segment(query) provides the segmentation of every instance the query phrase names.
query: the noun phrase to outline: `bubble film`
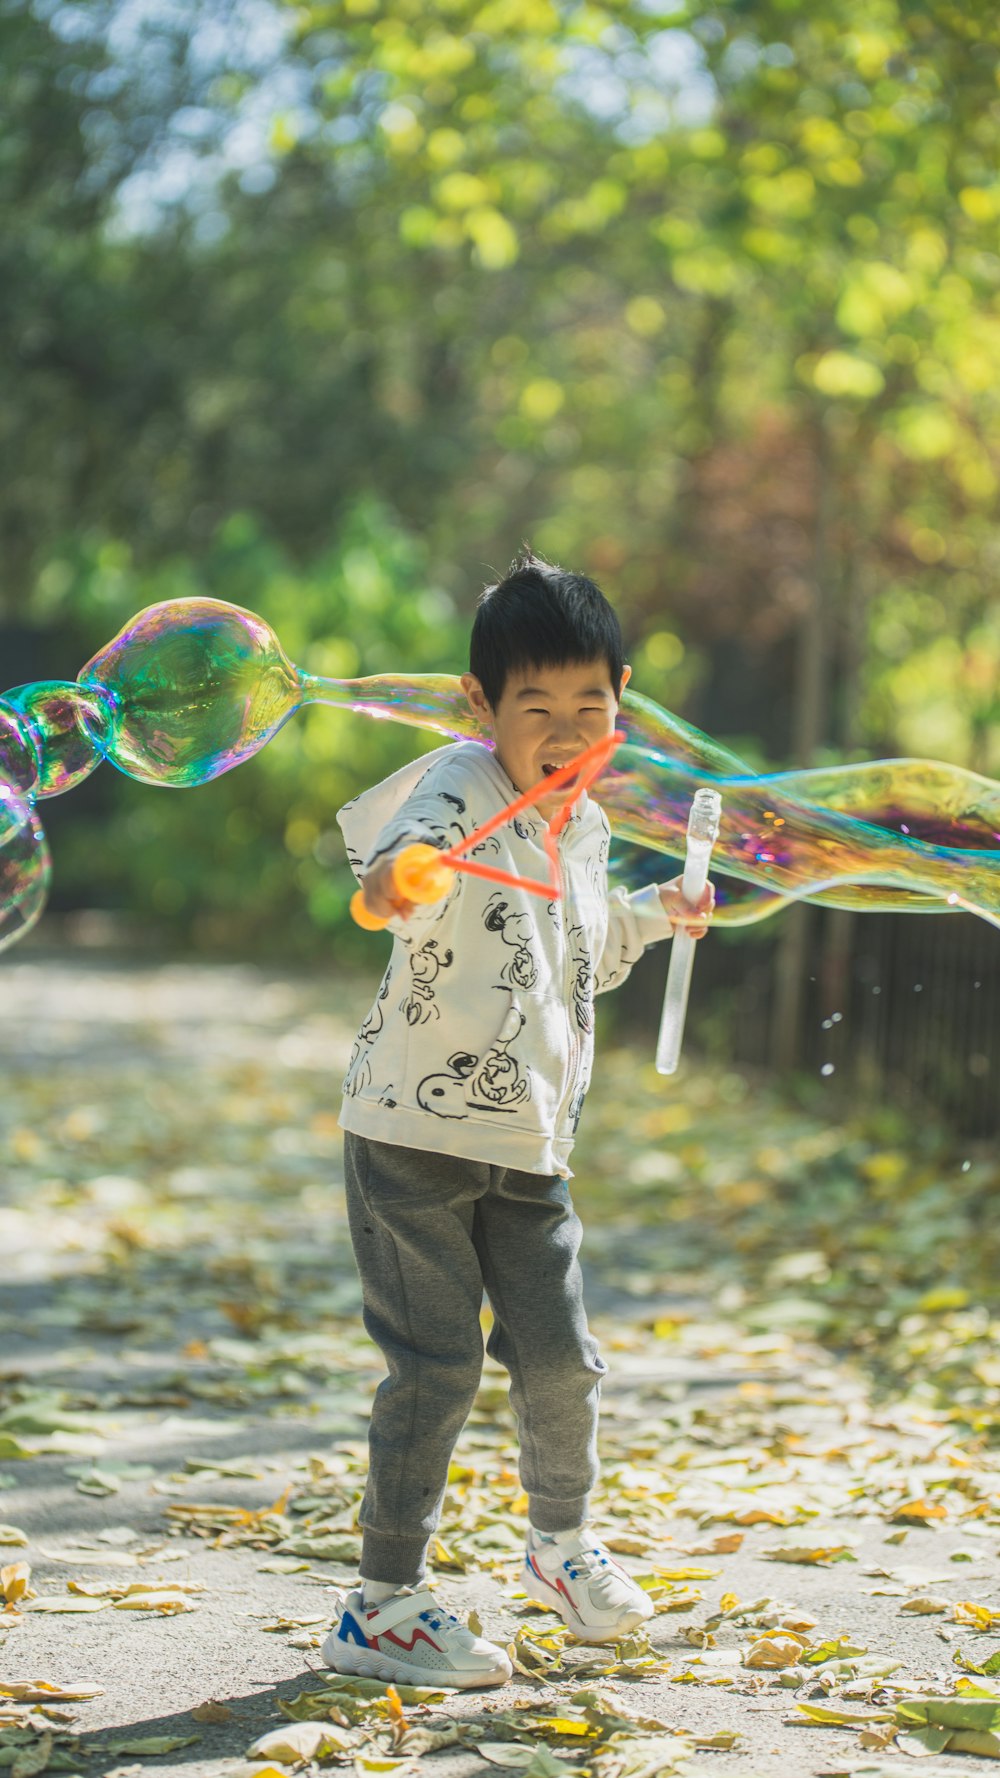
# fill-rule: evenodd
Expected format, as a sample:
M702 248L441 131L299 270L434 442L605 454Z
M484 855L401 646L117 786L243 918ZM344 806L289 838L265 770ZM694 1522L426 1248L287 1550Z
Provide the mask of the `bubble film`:
M0 952L10 947L36 923L44 907L51 875L51 858L41 823L29 805L8 786L0 786Z
M111 702L115 715L104 749L105 756L122 771L142 782L180 787L199 786L242 763L265 745L302 702L301 677L285 656L272 629L252 612L213 599L194 598L158 603L145 609L82 669L77 680L88 692L98 688Z
M37 919L47 894L51 861L33 802L74 788L103 760L144 783L177 788L200 786L254 756L304 704L322 704L494 746L466 702L458 675L386 675L336 681L302 672L289 661L270 625L249 610L206 597L156 603L140 612L81 669L76 681L46 681L17 687L0 699L0 950L17 940ZM957 766L905 758L756 776L733 752L641 694L625 689L616 724L624 736L596 783L617 842L683 860L690 803L697 788L715 788L722 796L722 822L711 865L718 892L714 924L745 925L764 919L798 899L862 911L971 912L1000 927L1000 784ZM608 877L626 883L637 871L626 852L611 855Z
M722 821L712 860L712 875L729 879L718 886L713 925L744 925L758 922L796 899L863 911L929 912L970 911L1000 926L1000 784L956 766L917 759L885 760L814 770L755 775L734 753L643 695L625 690L615 724L628 738L612 756L595 789L616 839L683 860L690 804L697 788L716 788L723 798ZM390 717L454 737L493 743L471 712L457 675L386 676L339 682L302 675L304 701L329 703L377 717ZM629 884L628 868L612 853L608 878Z
M36 737L30 725L8 698L0 702L0 784L10 792L31 801L38 792L40 780L40 755Z
M21 713L27 724L39 762L38 796L49 797L66 792L84 780L105 756L116 718L112 699L98 686L86 689L73 682L46 681L17 687L5 694L5 702Z

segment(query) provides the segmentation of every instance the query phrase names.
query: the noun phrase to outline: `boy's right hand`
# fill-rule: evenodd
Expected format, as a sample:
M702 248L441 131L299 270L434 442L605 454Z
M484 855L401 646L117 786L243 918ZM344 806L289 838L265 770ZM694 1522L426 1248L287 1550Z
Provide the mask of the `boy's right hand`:
M365 905L372 914L382 919L387 919L396 916L405 920L412 912L415 904L400 895L394 884L392 873L393 859L387 858L382 860L369 871L362 881L361 887Z

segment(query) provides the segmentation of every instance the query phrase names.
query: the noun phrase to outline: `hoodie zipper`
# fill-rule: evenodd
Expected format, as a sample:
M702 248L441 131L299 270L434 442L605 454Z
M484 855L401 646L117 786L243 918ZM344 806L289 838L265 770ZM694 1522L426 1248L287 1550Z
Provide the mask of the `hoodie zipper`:
M575 1092L578 1075L578 1052L579 1042L573 1030L570 1012L570 1003L572 988L571 963L568 942L569 921L567 875L564 870L563 921L563 937L566 960L564 973L563 1002L566 1014L570 1059L569 1083L559 1107L559 1123L563 1123L563 1113L567 1112ZM568 822L556 842L559 847L570 826Z

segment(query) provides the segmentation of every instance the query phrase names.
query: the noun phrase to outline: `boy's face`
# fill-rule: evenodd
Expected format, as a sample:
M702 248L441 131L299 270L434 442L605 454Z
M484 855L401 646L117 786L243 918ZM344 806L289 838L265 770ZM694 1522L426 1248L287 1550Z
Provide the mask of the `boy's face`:
M595 662L523 670L509 675L496 710L487 702L478 678L467 672L460 679L474 714L494 735L496 756L519 792L524 792L545 776L545 765L561 766L596 741L613 734L617 716L617 702L630 676L631 666L625 665L619 688L612 687L607 662L602 656ZM534 806L547 822L556 814L569 786L565 784L551 796L542 796Z

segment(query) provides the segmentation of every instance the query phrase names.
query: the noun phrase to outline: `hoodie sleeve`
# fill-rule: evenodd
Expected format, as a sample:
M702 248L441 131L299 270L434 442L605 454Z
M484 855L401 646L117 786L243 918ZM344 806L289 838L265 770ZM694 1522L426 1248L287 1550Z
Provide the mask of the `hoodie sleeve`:
M660 899L657 884L652 883L630 895L621 885L610 891L608 897L608 931L603 949L594 971L594 996L620 986L626 980L634 963L641 957L646 947L660 939L672 936L672 926Z
M475 811L469 806L470 774L447 759L433 763L407 798L377 834L360 867L352 860L352 868L359 883L379 860L397 856L407 845L420 842L445 850L470 834L476 825ZM453 872L449 894L435 902L415 905L407 919L393 914L384 928L407 945L420 945L448 911L459 894L464 880L461 872Z

